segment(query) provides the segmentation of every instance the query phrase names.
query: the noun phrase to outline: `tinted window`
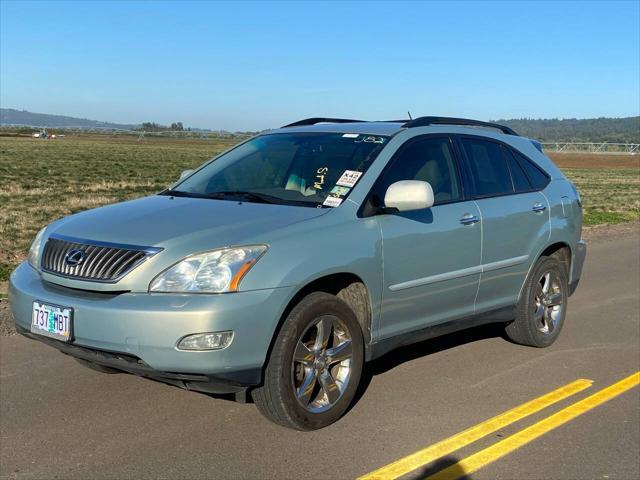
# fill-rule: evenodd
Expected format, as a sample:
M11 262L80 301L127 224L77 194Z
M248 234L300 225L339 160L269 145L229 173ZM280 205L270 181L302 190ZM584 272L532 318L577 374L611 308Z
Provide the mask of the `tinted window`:
M462 191L457 173L455 161L449 139L444 137L432 137L411 141L401 148L400 152L389 169L384 174L376 189L377 195L382 199L388 187L395 182L403 180L417 180L429 182L434 192L435 203L443 203L462 199Z
M525 170L534 189L539 190L545 188L549 181L548 177L535 165L528 159L519 153L517 152L513 152L516 157Z
M527 176L519 162L515 158L509 151L505 151L505 154L508 160L512 176L513 182L516 192L530 191L532 188Z
M486 196L510 193L514 191L505 153L501 145L497 143L473 138L463 138L462 141L474 181L476 194L478 196Z

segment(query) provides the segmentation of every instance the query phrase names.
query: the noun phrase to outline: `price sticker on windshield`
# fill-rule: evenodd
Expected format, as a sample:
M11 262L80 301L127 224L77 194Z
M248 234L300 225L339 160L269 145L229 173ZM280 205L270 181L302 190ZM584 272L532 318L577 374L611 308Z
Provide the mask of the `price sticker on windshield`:
M337 207L342 203L343 199L336 197L332 196L328 196L324 201L322 205L332 207Z
M362 174L360 171L356 171L346 170L339 179L336 183L336 185L347 187L353 187L356 183Z

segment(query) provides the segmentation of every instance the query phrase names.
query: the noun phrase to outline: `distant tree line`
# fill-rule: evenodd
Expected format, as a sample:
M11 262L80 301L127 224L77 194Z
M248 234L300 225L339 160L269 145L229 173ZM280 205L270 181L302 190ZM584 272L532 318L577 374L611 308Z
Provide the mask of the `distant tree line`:
M563 119L537 119L525 118L496 121L509 126L522 135L545 142L599 142L622 143L640 143L640 116L623 118ZM185 128L182 122L174 122L167 126L152 122L145 122L141 125L119 124L114 124L70 117L34 113L2 108L0 112L0 129L20 134L29 134L44 126L48 128L55 127L61 129L76 127L95 128L101 127L152 132L176 132L189 131L204 132L208 130ZM232 132L220 131L218 135L232 135ZM34 125L29 127L23 125Z
M168 126L161 125L154 122L143 122L137 130L149 132L175 131L185 131L185 129L182 122L175 122ZM191 129L187 127L186 131L191 131Z
M506 120L497 120L496 122L509 126L521 135L536 139L542 142L599 142L622 143L640 143L640 116L623 118L565 119L530 119L526 118Z

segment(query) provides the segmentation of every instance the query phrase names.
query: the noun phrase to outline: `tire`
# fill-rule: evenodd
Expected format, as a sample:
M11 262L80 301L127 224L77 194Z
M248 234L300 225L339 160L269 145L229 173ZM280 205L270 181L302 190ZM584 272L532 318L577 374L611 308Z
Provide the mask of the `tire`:
M559 261L552 257L541 257L534 266L524 285L519 303L516 308L516 319L505 328L506 334L514 343L540 348L549 346L555 342L564 324L569 293L568 282L566 270Z
M76 361L86 368L102 373L109 374L116 374L123 373L122 371L108 367L104 366L79 358L75 358Z
M349 407L355 395L361 375L364 358L364 348L362 331L354 313L347 304L333 295L322 292L314 292L303 298L287 316L276 339L265 370L264 384L252 391L252 398L261 413L276 424L290 428L305 431L320 429L337 421Z

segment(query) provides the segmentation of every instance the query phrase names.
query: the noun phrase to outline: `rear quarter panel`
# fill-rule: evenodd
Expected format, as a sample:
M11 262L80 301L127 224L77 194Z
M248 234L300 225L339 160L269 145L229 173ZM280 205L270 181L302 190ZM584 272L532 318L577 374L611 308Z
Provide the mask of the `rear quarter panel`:
M572 264L576 251L577 245L581 238L582 218L582 209L569 181L560 173L560 177L554 177L541 193L546 198L549 209L549 216L550 230L548 239L543 242L537 242L532 252L529 268L530 273L537 260L549 246L560 243L565 244L571 249Z
M581 240L582 228L582 220L583 216L582 209L574 192L570 182L564 178L559 178L551 181L547 187L543 192L548 199L551 206L551 233L549 245L557 243L564 243L568 245L571 251L572 265L577 249L578 242ZM575 279L569 278L570 283Z

